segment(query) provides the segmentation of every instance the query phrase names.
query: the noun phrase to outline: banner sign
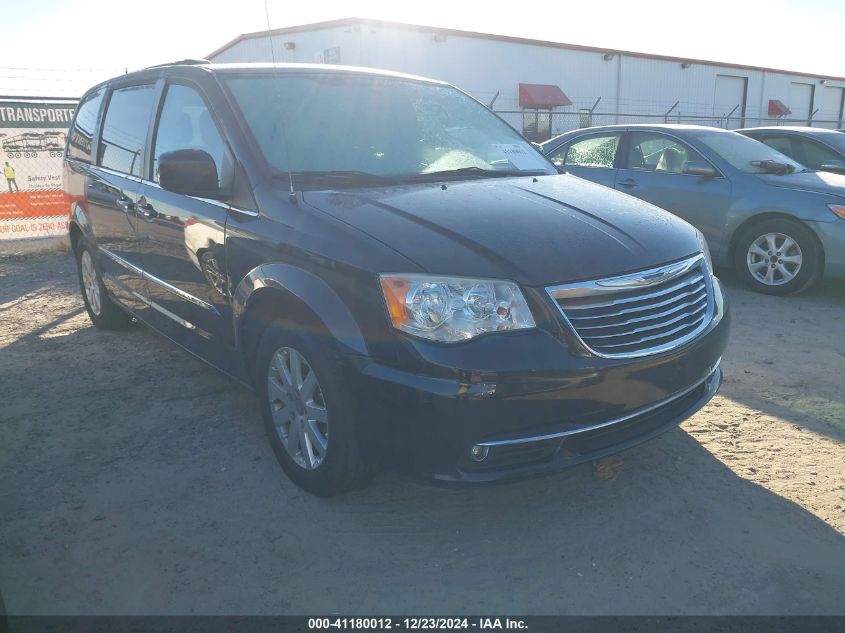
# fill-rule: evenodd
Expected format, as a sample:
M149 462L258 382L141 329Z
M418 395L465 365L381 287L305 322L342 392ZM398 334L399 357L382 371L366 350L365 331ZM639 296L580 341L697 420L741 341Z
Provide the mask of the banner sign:
M76 102L32 99L10 100L0 99L0 240L60 236L66 233L70 207L62 190L62 162L67 131L71 122Z

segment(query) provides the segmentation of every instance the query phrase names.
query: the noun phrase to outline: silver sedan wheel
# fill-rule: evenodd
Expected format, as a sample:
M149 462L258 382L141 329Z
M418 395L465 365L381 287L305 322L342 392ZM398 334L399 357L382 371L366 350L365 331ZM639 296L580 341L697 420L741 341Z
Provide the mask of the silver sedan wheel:
M795 240L787 235L780 233L768 233L755 239L750 246L747 255L747 265L751 274L758 282L771 286L779 286L790 282L797 276L802 266L803 258L801 248Z
M293 348L283 347L275 352L270 362L267 379L267 390L270 408L276 430L283 445L295 463L306 470L316 469L324 461L328 444L328 414L323 394L315 373L304 357Z
M81 257L81 272L84 292L89 306L94 315L99 315L101 310L101 304L100 289L96 271L95 271L92 258L88 250L83 250Z

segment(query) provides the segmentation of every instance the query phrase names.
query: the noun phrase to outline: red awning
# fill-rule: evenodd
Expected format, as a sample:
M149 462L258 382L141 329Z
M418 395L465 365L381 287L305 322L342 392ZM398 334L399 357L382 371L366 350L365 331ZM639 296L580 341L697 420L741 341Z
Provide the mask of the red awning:
M550 108L558 106L566 106L573 105L571 101L557 85L537 84L529 84L519 83L519 106L522 108Z
M768 115L770 116L777 117L789 114L791 114L791 110L782 102L778 100L773 100L768 101Z

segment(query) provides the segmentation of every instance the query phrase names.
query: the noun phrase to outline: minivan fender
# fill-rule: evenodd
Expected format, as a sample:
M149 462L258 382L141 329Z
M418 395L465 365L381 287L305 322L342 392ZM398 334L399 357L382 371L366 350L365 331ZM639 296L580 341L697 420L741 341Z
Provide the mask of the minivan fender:
M266 263L253 268L238 284L233 293L233 310L236 334L240 346L240 336L251 300L260 289L267 288L289 293L295 297L316 315L334 338L350 352L361 355L368 355L367 347L362 333L354 317L346 305L328 284L312 273L292 265L280 263Z
M72 240L72 246L75 247L75 243L73 239L73 233L75 229L90 242L94 243L93 234L88 216L86 212L78 202L73 202L71 205L68 227L68 232Z

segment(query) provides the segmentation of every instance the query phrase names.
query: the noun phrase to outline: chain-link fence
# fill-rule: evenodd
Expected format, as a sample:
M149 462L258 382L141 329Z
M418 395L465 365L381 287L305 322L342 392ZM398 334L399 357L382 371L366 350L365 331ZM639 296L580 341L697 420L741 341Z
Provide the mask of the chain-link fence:
M571 130L596 126L620 124L687 124L717 127L725 129L737 129L747 127L795 125L834 129L845 127L842 120L806 118L772 118L743 116L736 114L728 116L685 115L680 113L658 114L594 112L588 110L570 111L532 110L495 110L498 114L530 140L540 142Z
M0 240L50 236L64 234L69 208L62 189L62 162L67 130L75 105L75 101L32 98L0 98Z

